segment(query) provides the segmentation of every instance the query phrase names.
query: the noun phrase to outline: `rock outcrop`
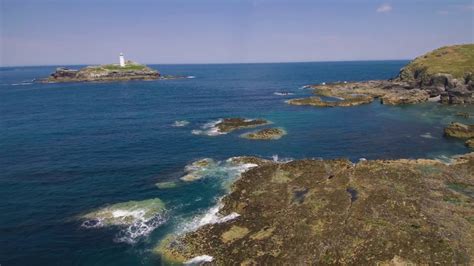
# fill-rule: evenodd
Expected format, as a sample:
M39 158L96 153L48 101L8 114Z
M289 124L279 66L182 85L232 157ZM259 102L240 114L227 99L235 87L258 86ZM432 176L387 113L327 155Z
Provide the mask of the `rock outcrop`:
M280 128L267 128L259 130L252 132L246 133L241 135L241 137L248 139L255 140L275 140L279 139L285 135L286 135L286 131Z
M64 82L105 82L118 81L141 80L154 80L161 77L160 73L146 66L128 61L125 67L121 67L117 65L110 65L90 66L77 70L65 68L57 68L55 72L48 78L41 80L41 82L49 83Z
M221 132L228 133L238 129L249 128L255 127L268 124L269 122L263 119L255 119L235 118L226 118L221 121L214 126Z
M401 70L399 74L395 79L396 81L407 82L413 87L422 89L430 92L430 97L441 96L441 103L460 104L467 103L469 104L474 102L472 97L473 89L474 57L474 44L468 44L466 45L456 45L443 47L416 58Z
M429 101L437 101L446 104L474 104L473 92L474 88L474 44L444 47L417 58L411 62L401 70L398 76L390 80L377 80L362 82L341 82L325 84L311 85L315 94L323 96L342 98L342 101L329 102L313 97L290 100L286 102L293 105L307 105L323 107L349 106L370 103L370 98L380 98L382 103L393 105L419 103Z
M236 218L219 223L208 224L184 235L169 238L161 244L157 251L164 255L166 259L182 261L205 255L217 265L321 265L333 264L356 265L391 265L395 263L429 265L472 265L474 261L474 204L473 200L474 186L474 152L457 158L449 165L435 160L386 160L364 161L354 164L347 160L298 160L285 163L268 162L248 170L234 184L231 193L222 199L223 206L219 213L223 217L237 213Z
M445 135L450 137L459 138L463 139L474 138L474 125L466 125L461 123L455 122L454 122L444 129L444 131Z

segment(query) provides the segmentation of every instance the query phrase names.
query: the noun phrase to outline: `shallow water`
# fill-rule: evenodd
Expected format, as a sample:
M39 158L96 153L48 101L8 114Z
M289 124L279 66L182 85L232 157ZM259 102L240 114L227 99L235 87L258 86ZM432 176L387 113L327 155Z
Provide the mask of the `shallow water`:
M6 265L147 265L160 263L160 259L149 251L168 233L181 229L214 206L226 190L225 182L231 179L224 169L202 179L166 189L155 187L156 182L177 181L185 174L184 166L198 159L211 158L217 161L240 155L286 158L320 157L325 158L346 157L355 161L361 158L410 158L425 157L447 159L450 155L468 152L462 141L443 138L443 127L453 121L473 123L473 119L454 116L459 111L474 113L473 107L439 105L435 103L406 106L386 106L378 103L348 108L320 108L286 105L285 100L310 95L310 91L301 87L314 83L388 78L397 74L406 61L212 65L151 65L165 74L196 76L192 79L112 83L36 84L31 79L47 76L55 67L0 68L0 149L0 194L2 198L0 209L0 263ZM121 229L112 227L92 229L81 228L80 216L109 204L160 197L166 203L169 220L133 245L113 240ZM192 131L220 118L235 116L270 119L274 126L283 128L289 133L278 141L251 141L239 137L245 130L217 136L193 135ZM189 124L175 128L174 123L185 119ZM291 95L275 95L275 92L289 92Z

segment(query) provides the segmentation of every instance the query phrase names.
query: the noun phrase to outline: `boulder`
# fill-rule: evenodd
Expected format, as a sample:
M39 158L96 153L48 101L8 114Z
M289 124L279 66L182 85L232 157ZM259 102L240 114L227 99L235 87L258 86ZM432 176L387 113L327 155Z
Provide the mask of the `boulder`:
M454 122L444 129L444 131L445 135L451 137L460 138L465 139L474 138L474 125L468 125L456 122Z

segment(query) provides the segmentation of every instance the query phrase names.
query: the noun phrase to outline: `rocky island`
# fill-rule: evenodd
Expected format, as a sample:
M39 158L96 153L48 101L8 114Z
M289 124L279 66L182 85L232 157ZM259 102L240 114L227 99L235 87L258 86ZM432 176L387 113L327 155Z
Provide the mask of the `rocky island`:
M259 130L243 134L240 136L243 138L254 140L275 140L279 139L285 135L286 135L286 131L280 128L267 128Z
M178 76L162 75L157 71L145 65L134 62L129 60L125 61L123 54L120 54L119 60L119 64L109 64L93 66L89 66L79 69L71 69L63 67L57 68L55 72L51 74L48 78L40 79L39 82L46 83L73 82L109 82L120 81L143 80L172 79L186 78L182 76Z
M474 152L454 159L453 163L447 164L434 160L384 160L362 161L356 164L344 159L328 160L298 160L285 163L254 159L256 166L247 171L234 183L231 193L223 198L220 213L224 218L233 213L232 219L225 219L218 223L208 224L184 235L170 236L155 249L166 260L177 262L210 262L220 265L264 265L285 264L308 265L332 264L371 265L405 265L409 264L470 265L474 262Z
M263 119L254 119L234 118L226 118L219 122L215 125L219 132L228 133L238 129L249 128L255 127L268 124L269 122Z
M155 80L160 78L161 76L159 72L144 65L128 61L124 68L114 64L106 65L90 66L77 70L65 68L57 68L55 72L49 77L41 81L46 83L67 82L103 82L118 81L141 80Z
M315 94L330 97L336 97L340 101L324 101L317 97L294 99L287 101L288 104L297 105L308 105L322 107L351 106L370 103L375 98L380 98L381 103L393 105L418 103L430 100L446 104L474 104L473 94L474 88L474 44L467 44L442 47L415 59L402 69L397 77L390 80L380 80L360 82L341 82L326 84L311 85Z

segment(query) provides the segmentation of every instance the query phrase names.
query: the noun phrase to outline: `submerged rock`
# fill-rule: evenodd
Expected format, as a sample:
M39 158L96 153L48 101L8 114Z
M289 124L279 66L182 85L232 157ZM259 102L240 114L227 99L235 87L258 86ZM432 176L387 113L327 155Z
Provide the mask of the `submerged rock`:
M156 216L160 214L165 210L165 205L160 199L156 198L142 201L132 201L114 204L92 212L82 216L83 219L88 220L96 220L100 222L96 226L126 225L130 225L138 220L150 220Z
M208 224L179 237L175 241L163 244L160 249L165 255L185 261L204 254L213 258L212 262L221 265L247 264L264 265L287 264L335 264L372 265L390 263L439 264L471 264L474 258L474 204L471 192L474 185L474 153L457 158L449 165L433 160L370 160L354 164L347 160L301 160L284 163L266 163L247 171L235 182L231 193L223 198L221 214L240 213L239 217L224 223Z
M173 181L166 181L164 182L159 182L155 184L159 189L169 189L174 188L178 186L178 183Z
M461 123L455 122L454 122L444 129L444 131L445 135L450 137L461 138L465 139L468 138L474 138L474 125L466 125Z
M157 227L166 222L165 211L165 205L159 198L140 201L132 201L114 204L81 216L80 219L83 220L82 227L89 228L98 228L112 226L120 227L121 229L116 236L115 240L119 242L135 243L140 238L148 235Z
M224 180L229 178L230 182L242 173L251 168L265 163L266 161L258 158L252 157L233 157L225 161L215 161L209 158L198 160L186 166L185 169L186 174L181 178L182 181L189 182L198 180L203 178L210 177L218 177Z
M286 131L282 129L278 128L266 128L264 129L263 129L247 133L241 135L241 137L254 140L275 140L279 139L285 135L286 135Z

